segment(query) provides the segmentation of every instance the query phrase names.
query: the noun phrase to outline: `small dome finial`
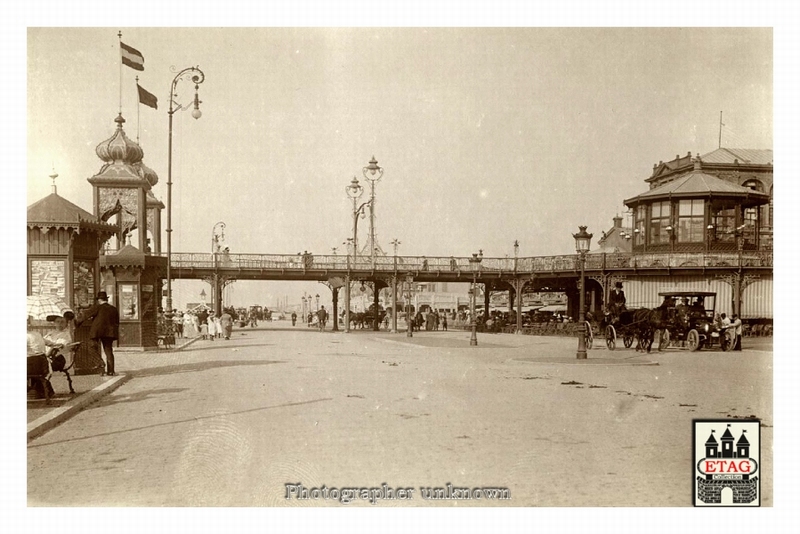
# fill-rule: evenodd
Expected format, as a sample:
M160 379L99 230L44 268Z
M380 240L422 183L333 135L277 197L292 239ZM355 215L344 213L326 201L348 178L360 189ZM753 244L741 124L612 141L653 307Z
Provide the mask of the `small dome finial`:
M52 181L52 192L53 194L57 194L57 188L55 184L55 179L59 176L53 167L53 171L49 176Z

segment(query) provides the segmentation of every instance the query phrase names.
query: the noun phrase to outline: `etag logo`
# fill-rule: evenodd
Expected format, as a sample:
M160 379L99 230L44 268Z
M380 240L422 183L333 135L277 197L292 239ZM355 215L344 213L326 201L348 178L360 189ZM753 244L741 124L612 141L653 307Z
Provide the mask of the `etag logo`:
M760 506L760 420L694 420L694 506Z

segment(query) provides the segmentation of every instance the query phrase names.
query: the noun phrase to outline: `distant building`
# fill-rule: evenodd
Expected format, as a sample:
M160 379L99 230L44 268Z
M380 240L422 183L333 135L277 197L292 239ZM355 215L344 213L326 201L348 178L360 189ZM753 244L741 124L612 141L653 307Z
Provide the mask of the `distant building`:
M628 227L623 227L623 218L618 215L613 218L613 226L608 231L604 231L598 242L598 249L592 252L607 253L631 253L631 248L632 228Z

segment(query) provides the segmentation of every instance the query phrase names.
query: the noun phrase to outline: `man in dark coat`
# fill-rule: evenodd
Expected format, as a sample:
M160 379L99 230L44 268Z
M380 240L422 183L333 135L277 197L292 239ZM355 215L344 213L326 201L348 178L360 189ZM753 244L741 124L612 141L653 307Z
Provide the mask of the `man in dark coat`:
M108 297L106 292L100 291L97 296L97 304L82 314L82 318L75 323L79 325L83 322L91 319L92 323L90 329L90 338L96 341L102 348L106 361L106 367L105 372L101 375L108 376L115 376L113 342L119 338L119 313L116 307L108 303Z

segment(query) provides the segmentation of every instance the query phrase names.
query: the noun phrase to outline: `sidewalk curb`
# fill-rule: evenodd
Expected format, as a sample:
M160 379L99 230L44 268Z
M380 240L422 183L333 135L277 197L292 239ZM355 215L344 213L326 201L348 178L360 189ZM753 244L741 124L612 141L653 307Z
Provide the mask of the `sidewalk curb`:
M130 379L130 375L121 374L103 383L71 400L64 405L54 410L31 422L27 426L27 439L32 440L76 414L89 404L110 393L117 388Z

